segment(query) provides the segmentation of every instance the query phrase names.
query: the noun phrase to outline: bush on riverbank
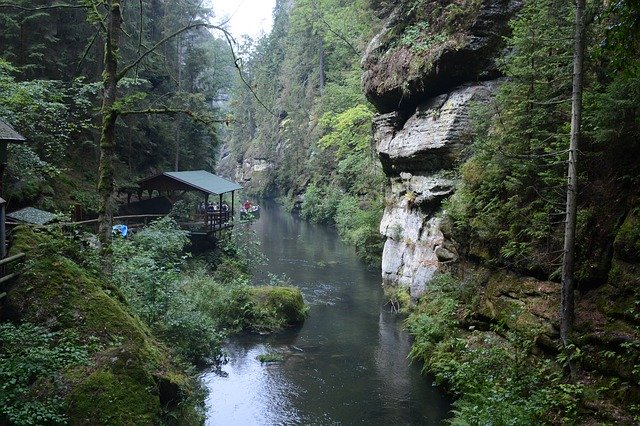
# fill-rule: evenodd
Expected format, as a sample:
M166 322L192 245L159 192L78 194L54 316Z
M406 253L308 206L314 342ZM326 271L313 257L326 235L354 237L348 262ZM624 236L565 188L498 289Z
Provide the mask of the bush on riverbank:
M435 376L438 383L445 384L456 394L460 396L454 403L454 424L513 424L572 423L578 420L578 409L583 389L582 385L569 383L563 378L560 366L552 360L534 355L535 329L529 334L522 331L509 330L501 324L494 325L490 330L466 330L461 327L473 308L474 296L478 290L472 282L461 283L448 275L440 275L431 282L428 290L408 317L406 323L415 340L410 356L424 362L424 371Z
M382 201L379 196L372 194L362 197L343 192L338 188L330 185L326 186L311 184L306 189L300 214L302 218L316 223L335 224L341 239L346 243L355 247L357 256L370 264L379 264L384 242L379 231L379 225L382 217L383 207Z
M303 322L306 310L300 290L292 287L251 287L247 274L250 257L258 258L253 247L237 236L228 236L222 240L222 249L215 252L215 261L213 265L200 260L191 259L184 251L188 241L185 231L180 230L171 219L161 219L126 240L118 240L114 245L114 280L138 315L146 321L159 336L175 345L176 350L187 359L197 364L215 359L220 353L221 342L227 334L244 330L276 331L286 326ZM240 228L239 233L246 232Z
M620 275L614 279L614 285L595 290L584 297L577 307L574 361L578 374L572 379L566 375L567 357L559 349L557 330L557 310L559 291L556 284L510 274L465 271L465 279L458 279L446 274L437 276L429 285L427 293L412 307L406 323L415 338L410 356L425 363L423 369L460 396L454 404L454 424L581 424L585 423L630 424L638 421L638 389L637 316L627 316L628 323L623 322L620 310L609 310L622 306L625 300L627 315L640 303L640 294L628 294L620 284ZM614 325L617 333L606 332Z

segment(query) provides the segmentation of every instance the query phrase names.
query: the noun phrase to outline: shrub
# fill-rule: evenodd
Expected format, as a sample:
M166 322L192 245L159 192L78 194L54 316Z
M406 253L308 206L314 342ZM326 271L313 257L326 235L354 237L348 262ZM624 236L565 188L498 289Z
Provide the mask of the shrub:
M203 289L193 284L181 271L186 257L183 252L188 240L185 232L180 230L172 220L166 218L155 222L150 226L135 234L128 240L114 240L114 267L113 280L123 293L136 314L146 321L158 335L175 344L174 348L187 359L196 363L217 356L221 341L223 337L214 320L202 308Z
M382 216L382 203L374 203L366 208L362 208L357 197L349 195L345 195L341 200L337 208L336 217L336 223L338 231L342 239L349 244L355 246L357 254L365 261L372 264L379 263L382 251L383 241L379 231L379 226Z
M339 189L330 186L326 187L320 187L314 184L310 184L305 192L304 200L300 213L303 218L318 223L334 223L337 209L342 195Z

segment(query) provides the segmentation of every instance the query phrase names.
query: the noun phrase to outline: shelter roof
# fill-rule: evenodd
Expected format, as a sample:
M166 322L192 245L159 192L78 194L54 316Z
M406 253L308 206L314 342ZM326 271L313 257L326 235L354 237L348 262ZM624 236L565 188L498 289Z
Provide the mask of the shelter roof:
M21 142L25 141L25 138L14 130L9 124L0 119L0 141L7 142Z
M144 179L139 182L140 188L144 189L165 190L174 190L199 191L210 194L222 194L241 189L243 187L236 183L202 170L195 171L167 172L148 178Z
M27 207L14 212L7 213L6 217L17 221L31 224L42 225L52 221L57 217L57 215L46 211L31 207Z

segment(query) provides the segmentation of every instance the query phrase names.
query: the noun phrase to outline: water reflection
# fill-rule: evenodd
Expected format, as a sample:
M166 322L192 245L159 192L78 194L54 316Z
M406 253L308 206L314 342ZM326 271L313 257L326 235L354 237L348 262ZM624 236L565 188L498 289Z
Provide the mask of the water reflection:
M235 338L225 347L230 361L218 371L210 371L203 375L203 381L210 392L207 402L207 425L214 425L373 424L439 424L450 408L444 397L421 376L417 365L411 365L407 359L410 343L397 320L383 305L379 271L368 270L358 261L350 248L343 246L333 232L296 219L273 206L262 207L261 217L254 227L269 261L267 266L254 272L257 283L268 281L268 274L285 274L302 289L306 301L310 306L310 316L303 327L273 336L248 335ZM282 354L284 361L276 363L261 363L256 359L259 355L274 352Z

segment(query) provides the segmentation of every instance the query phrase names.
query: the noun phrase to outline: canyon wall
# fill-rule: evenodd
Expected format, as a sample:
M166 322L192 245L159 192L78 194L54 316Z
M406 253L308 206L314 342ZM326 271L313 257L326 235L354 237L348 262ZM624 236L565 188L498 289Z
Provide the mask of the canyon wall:
M472 134L471 115L474 107L489 101L499 84L500 74L495 62L504 49L503 37L508 33L508 20L518 8L517 1L493 0L488 2L466 1L462 12L454 16L446 15L448 8L438 11L438 2L424 2L422 11L409 11L402 1L386 11L386 22L382 31L371 41L364 58L363 88L367 97L379 111L374 124L374 137L379 157L388 180L385 210L380 229L386 240L383 253L382 274L384 286L408 287L413 298L421 295L436 272L458 258L454 243L441 227L442 202L454 192L456 184L454 169L465 158ZM407 39L406 34L413 34L412 45L407 45L397 41ZM427 20L428 25L412 21L418 15ZM424 31L416 36L416 28ZM449 26L441 26L444 20Z

